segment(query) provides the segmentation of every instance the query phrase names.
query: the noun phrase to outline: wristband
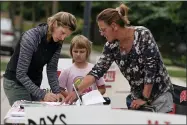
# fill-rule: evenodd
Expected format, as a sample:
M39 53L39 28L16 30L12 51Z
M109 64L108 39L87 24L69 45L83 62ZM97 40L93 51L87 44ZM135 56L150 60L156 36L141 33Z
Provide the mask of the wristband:
M146 101L146 104L150 105L151 104L151 100L148 98L142 95L142 98L140 98L144 101Z

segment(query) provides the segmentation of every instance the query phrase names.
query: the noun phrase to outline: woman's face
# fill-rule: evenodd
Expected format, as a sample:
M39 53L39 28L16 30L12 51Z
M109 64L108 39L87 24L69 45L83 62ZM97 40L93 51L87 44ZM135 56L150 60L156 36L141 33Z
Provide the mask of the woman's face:
M107 25L104 21L98 21L99 30L102 37L103 35L107 40L109 42L113 42L111 41L115 40L115 31L112 26Z
M70 35L71 35L72 31L67 27L57 26L58 25L53 25L53 29L52 36L54 41L57 42L62 41L67 37Z
M86 54L87 56L87 52L86 48L82 48L82 49L74 47L73 46L72 53L73 59L75 62L80 63L87 61Z

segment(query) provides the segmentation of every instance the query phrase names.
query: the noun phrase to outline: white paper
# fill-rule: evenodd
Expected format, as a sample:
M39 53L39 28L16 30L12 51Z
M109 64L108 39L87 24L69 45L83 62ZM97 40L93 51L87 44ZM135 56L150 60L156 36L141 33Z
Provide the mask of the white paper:
M25 112L12 112L9 114L13 117L24 117L25 116Z
M52 106L58 106L63 104L60 102L43 102L46 104Z
M105 101L103 97L99 91L98 90L95 90L91 91L82 96L82 99L83 105L103 105L103 101L104 103ZM61 106L70 105L68 104L67 104L59 102L44 102L44 103L49 105L52 106ZM74 105L80 106L80 100L77 100L75 104L74 102Z
M106 102L105 101L103 97L99 91L98 90L95 90L91 91L82 96L83 105L96 105L94 104L100 105L104 103L102 102ZM77 100L76 105L80 105L79 100Z

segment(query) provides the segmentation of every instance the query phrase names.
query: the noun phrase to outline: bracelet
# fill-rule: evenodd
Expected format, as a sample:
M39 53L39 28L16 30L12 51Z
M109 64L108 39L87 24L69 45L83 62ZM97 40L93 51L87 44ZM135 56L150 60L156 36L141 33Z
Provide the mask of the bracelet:
M60 91L63 92L61 91L66 91L66 89L62 87L60 87Z
M148 98L142 95L142 100L147 102L145 103L148 105L152 104L151 103L151 100Z

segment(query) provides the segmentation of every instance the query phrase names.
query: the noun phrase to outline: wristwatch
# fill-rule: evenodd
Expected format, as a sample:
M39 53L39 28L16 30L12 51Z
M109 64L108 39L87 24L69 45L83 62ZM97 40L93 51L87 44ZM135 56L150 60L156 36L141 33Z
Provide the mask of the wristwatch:
M142 94L142 98L140 98L144 101L146 101L146 104L150 105L151 104L151 100L143 95Z

